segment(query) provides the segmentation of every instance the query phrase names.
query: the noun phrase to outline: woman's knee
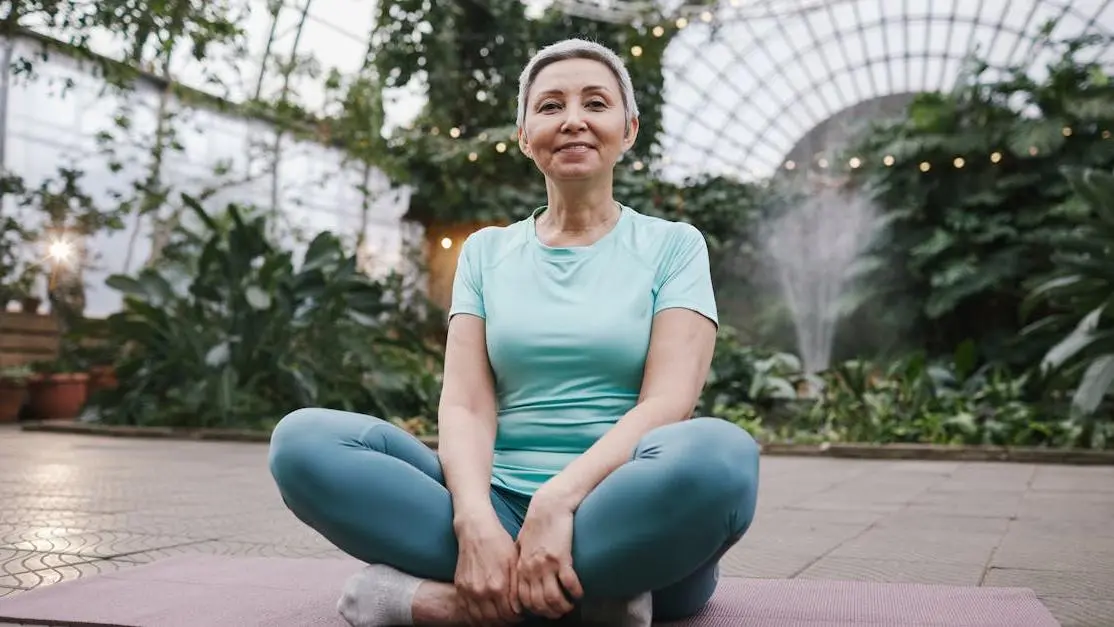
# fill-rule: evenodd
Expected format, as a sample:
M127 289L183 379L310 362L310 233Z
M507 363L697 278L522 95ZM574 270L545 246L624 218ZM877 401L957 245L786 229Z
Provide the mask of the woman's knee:
M716 418L695 418L676 425L676 429L669 437L670 443L678 446L680 478L693 495L704 494L708 501L729 507L740 533L749 526L756 506L759 474L759 446L749 433L734 423Z

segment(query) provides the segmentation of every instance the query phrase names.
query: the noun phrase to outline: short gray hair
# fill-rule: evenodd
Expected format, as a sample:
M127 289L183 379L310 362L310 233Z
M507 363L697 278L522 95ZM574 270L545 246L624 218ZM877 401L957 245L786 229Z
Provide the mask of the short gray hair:
M615 76L619 84L629 130L631 121L639 115L631 78L626 66L616 53L604 46L594 42L574 38L560 41L545 47L538 51L527 64L520 75L516 125L521 129L524 125L528 93L538 74L544 67L563 60L586 59L597 61L607 66Z

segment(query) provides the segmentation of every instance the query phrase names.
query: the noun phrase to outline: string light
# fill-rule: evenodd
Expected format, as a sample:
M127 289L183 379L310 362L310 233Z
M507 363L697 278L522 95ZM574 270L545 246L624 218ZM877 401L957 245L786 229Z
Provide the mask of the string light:
M665 31L663 27L659 25L660 26L656 26L652 29L652 33L654 37L659 38L663 36Z
M795 162L791 160L788 160L784 165L784 167L788 170L794 170L796 166Z
M929 162L925 161L920 163L919 167L922 172L928 172L931 168L931 166Z
M883 163L886 167L890 167L894 165L895 161L894 157L891 155L886 155L883 159Z
M678 29L682 29L686 27L688 23L687 19L683 17L679 17L676 21L676 25Z
M452 127L454 128L451 128L449 133L452 138L458 138L460 135L460 129L456 127Z
M990 158L991 162L996 164L1000 162L1002 158L1002 154L999 152L995 151L995 152L991 154Z
M504 153L506 151L507 147L505 143L503 142L498 142L495 147L496 151L500 153Z
M714 18L713 17L712 13L708 11L704 11L701 15L701 19L706 23L710 22Z
M849 164L852 169L858 169L862 164L861 160L857 157L853 157L849 160Z
M631 48L631 52L632 56L636 57L640 57L644 51L641 46L636 45Z
M956 157L953 162L954 167L958 169L959 168L963 168L965 164L965 160L961 157Z
M449 237L443 237L440 242L441 247L446 250L451 248L453 244L453 240Z

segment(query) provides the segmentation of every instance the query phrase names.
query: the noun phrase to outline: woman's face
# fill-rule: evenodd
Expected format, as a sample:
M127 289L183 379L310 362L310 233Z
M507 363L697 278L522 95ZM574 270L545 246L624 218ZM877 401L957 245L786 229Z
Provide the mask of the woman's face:
M519 135L520 148L546 176L555 181L566 181L590 179L610 174L619 158L633 143L637 133L637 120L632 121L630 131L626 130L627 118L618 81L607 66L597 61L586 59L569 59L550 64L539 72L528 93L523 127Z

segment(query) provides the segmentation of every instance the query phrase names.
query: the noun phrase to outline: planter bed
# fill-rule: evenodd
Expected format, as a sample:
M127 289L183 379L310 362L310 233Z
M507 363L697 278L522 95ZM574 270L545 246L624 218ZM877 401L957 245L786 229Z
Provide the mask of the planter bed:
M1003 462L1084 465L1114 465L1114 450L1058 449L1053 448L958 445L849 443L807 444L766 443L762 445L763 455L869 459ZM20 427L25 431L96 435L100 436L212 441L229 441L267 443L271 437L269 432L253 430L215 429L198 429L101 425L93 423L55 422L25 422ZM433 449L437 446L437 436L422 436L418 438Z

